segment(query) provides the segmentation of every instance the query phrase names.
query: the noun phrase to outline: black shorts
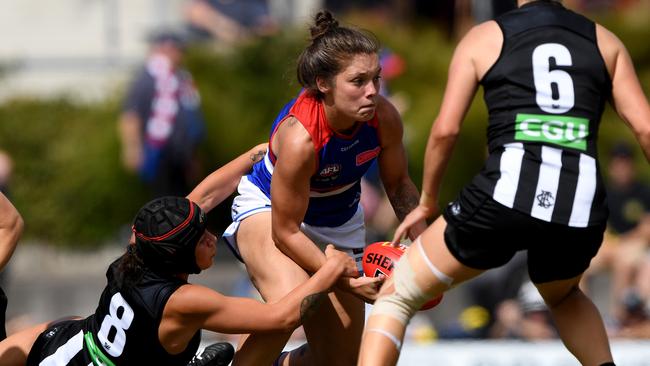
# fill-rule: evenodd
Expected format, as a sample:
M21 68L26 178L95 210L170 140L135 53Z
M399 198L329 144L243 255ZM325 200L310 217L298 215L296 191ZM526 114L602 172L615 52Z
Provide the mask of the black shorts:
M444 235L446 244L451 252L462 264L475 269L489 269L505 265L519 250L528 250L528 269L531 280L535 283L541 283L572 278L584 272L597 252L602 242L605 225L577 228L543 221L502 205L474 186L471 185L463 189L456 201L450 203L442 213L448 224Z
M46 330L40 334L31 349L28 356L26 366L37 366L45 359L61 349L60 355L66 359L58 359L50 365L87 366L92 363L90 357L84 349L83 342L83 320L65 320L52 325Z
M0 288L0 341L4 340L6 337L6 330L5 326L6 318L6 311L8 303L8 301L6 295L1 287Z

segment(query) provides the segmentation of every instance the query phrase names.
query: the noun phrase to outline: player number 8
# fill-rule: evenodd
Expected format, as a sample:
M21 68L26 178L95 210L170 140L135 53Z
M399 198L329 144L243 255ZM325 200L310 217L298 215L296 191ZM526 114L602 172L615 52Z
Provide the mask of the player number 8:
M132 309L124 299L119 292L114 294L110 301L109 312L104 318L97 336L104 350L113 357L119 357L123 352L126 341L126 335L125 331L129 328L134 317L134 313ZM114 335L110 341L109 339L113 328L114 330Z

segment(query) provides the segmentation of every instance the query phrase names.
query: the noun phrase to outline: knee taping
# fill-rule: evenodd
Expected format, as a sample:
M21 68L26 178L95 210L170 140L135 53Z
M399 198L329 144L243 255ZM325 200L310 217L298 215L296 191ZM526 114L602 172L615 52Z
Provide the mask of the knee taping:
M446 287L451 287L453 283L454 279L448 276L441 271L436 267L432 263L424 251L421 241L420 237L418 237L414 245L418 248L421 255L428 267L435 276L442 282L448 286Z
M388 338L396 347L399 352L401 349L402 342L396 336L385 330L378 328L371 328L366 331L368 332L372 332L380 334Z
M399 259L392 275L394 289L393 293L382 297L375 303L372 314L384 314L396 319L405 326L415 313L424 303L432 298L432 294L420 288L415 279L416 274L411 265L408 259L408 252ZM421 254L436 277L448 286L453 282L453 279L445 275L434 267L422 250ZM419 240L413 245L421 246Z

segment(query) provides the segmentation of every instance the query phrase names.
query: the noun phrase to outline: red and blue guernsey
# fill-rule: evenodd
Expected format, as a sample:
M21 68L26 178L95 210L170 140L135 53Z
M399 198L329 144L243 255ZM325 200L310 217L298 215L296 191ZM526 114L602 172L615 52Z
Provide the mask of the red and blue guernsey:
M360 180L381 151L377 117L376 113L369 121L358 123L354 131L349 135L338 134L330 128L322 103L308 92L302 91L299 96L284 106L272 125L270 141L280 125L290 117L295 117L311 135L317 160L317 167L310 181L310 197L307 211L303 221L307 224L315 226L335 227L341 225L353 217L358 208L361 191ZM269 149L264 159L255 165L248 179L270 198L271 177L276 160L269 143Z

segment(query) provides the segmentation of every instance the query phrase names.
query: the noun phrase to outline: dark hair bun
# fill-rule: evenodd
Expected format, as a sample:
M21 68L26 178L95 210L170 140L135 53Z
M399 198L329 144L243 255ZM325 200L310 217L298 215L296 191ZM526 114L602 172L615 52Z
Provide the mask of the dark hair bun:
M311 36L312 40L315 40L327 33L329 31L338 27L339 23L332 15L328 10L324 10L318 12L315 17L315 25L310 28Z

